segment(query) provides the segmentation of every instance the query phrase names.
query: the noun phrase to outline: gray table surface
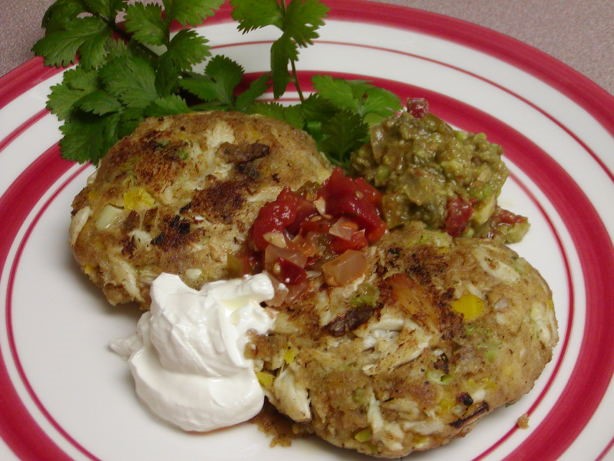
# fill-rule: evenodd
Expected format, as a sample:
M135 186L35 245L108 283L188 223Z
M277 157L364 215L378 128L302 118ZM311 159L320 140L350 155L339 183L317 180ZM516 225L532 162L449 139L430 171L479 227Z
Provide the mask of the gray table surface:
M610 93L614 93L614 0L609 0L377 0L386 3L393 3L421 9L461 19L493 29L518 39L551 55L588 77ZM54 0L0 0L0 76L32 58L30 48L41 35L40 21L44 12Z

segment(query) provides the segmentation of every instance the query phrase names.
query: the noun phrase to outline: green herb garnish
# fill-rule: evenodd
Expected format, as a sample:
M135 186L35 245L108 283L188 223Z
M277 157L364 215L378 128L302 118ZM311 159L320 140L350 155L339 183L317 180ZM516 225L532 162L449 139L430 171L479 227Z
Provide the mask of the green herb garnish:
M268 26L279 28L280 36L272 43L270 55L270 72L253 81L245 90L237 91L244 78L244 68L230 58L220 55L211 57L208 41L191 27L199 25L220 7L224 0L163 0L162 6L137 2L129 4L126 0L57 0L45 13L42 24L46 35L34 45L33 50L48 66L67 66L79 61L74 68L65 72L62 83L52 87L46 107L62 121L61 156L71 160L97 163L117 140L133 131L140 121L149 116L161 116L200 110L236 110L251 113L259 113L284 120L312 135L320 148L335 165L347 166L350 153L369 139L369 125L380 121L401 107L398 98L390 92L361 81L351 81L324 76L313 77L314 93L305 98L299 81L297 67L300 50L313 44L329 10L320 0L231 0L232 16L243 33ZM283 95L291 83L297 91L301 102L293 106L259 102L258 98L271 89L276 100ZM173 20L183 26L176 34L170 34ZM196 73L195 65L204 70Z

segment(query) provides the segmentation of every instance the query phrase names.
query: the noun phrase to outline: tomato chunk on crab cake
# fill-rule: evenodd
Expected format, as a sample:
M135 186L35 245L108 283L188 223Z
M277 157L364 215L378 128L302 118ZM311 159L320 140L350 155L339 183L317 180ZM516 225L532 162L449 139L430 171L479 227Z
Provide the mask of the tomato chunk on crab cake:
M237 253L259 209L268 201L273 200L284 187L296 189L311 181L321 182L333 171L308 135L280 121L257 115L212 111L147 119L130 135L119 141L104 157L84 188L73 200L70 236L74 256L82 269L112 304L135 302L146 308L149 303L149 285L162 271L178 274L190 286L198 288L206 281L233 276L233 264L228 264L227 257Z
M396 458L442 445L469 432L477 421L497 408L514 402L530 390L552 356L552 350L558 340L557 327L550 289L537 271L508 247L489 240L454 238L442 232L426 230L423 225L414 223L387 233L375 244L359 251L363 258L363 269L344 285L326 283L324 274L310 278L311 284L289 302L282 302L272 332L255 338L248 352L257 365L257 373L270 403L305 429L335 445L380 457Z

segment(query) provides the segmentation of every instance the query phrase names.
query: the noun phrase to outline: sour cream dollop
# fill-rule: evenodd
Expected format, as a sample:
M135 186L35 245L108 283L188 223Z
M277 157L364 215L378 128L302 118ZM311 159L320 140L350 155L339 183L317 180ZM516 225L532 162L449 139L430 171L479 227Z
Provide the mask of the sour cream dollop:
M163 273L153 281L151 288L152 303L149 312L144 313L138 321L136 334L128 338L114 341L110 344L111 349L128 360L139 398L159 417L187 431L207 431L230 426L247 420L259 412L264 402L264 394L253 369L251 360L244 358L244 349L249 340L249 331L264 335L273 325L273 316L259 304L274 297L274 288L269 277L265 274L207 283L199 291L186 286L177 275Z

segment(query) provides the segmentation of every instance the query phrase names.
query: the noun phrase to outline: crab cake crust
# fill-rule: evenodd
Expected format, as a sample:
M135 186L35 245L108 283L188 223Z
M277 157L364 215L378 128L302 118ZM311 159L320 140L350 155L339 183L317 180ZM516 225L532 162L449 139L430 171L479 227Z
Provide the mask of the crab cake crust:
M298 188L309 181L322 182L332 171L307 134L280 121L256 115L215 111L147 119L129 136L119 141L103 159L86 186L73 200L70 235L74 256L84 272L101 289L111 304L135 302L146 308L149 303L149 284L162 271L179 274L186 284L196 288L206 281L229 277L227 257L238 252L251 224L264 203L274 199L283 187Z
M365 277L350 286L329 288L323 285L300 299L281 307L272 332L266 336L258 336L250 352L255 359L269 399L280 411L332 444L376 456L394 458L440 446L470 431L476 421L498 407L512 403L529 391L552 355L552 350L558 339L551 292L539 273L509 248L487 240L459 239L413 225L386 234L375 246L368 249L369 267Z

